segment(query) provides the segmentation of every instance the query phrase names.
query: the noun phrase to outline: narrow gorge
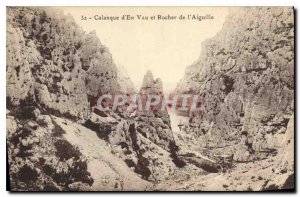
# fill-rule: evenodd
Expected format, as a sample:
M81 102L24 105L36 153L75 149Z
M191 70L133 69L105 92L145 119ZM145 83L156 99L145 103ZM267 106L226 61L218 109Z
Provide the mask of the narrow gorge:
M144 72L141 87L136 88L123 67L116 65L108 48L99 39L95 31L87 33L77 24L71 15L66 15L58 8L34 7L7 7L6 72L6 105L7 146L10 187L12 191L249 191L256 191L294 188L294 98L295 91L294 70L294 10L290 8L258 7L232 8L221 30L214 36L203 43L199 59L193 64L187 67L184 76L170 95L165 95L161 78L156 79L151 71ZM171 98L175 95L185 95L198 96L197 110L182 114L165 103L161 102L147 110L129 109L130 103L126 102L113 110L109 106L116 95L125 95L129 98L135 95L141 95L141 107L147 106L147 96L151 94L155 98ZM100 104L108 106L105 110L99 107L99 98L107 94L114 95L111 99L103 99Z

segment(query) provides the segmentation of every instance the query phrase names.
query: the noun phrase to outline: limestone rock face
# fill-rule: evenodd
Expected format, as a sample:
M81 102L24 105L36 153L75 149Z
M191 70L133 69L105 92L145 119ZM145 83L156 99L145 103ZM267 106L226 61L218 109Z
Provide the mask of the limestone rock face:
M234 8L226 20L222 29L217 35L203 43L201 54L197 62L186 69L185 75L174 92L181 93L196 94L200 96L200 112L190 116L190 123L187 130L196 134L203 146L210 148L212 152L217 150L229 154L233 154L236 161L242 162L265 158L272 155L276 155L287 128L287 124L294 110L294 17L292 8Z
M294 113L290 118L287 128L282 141L280 143L281 147L279 148L278 153L275 158L275 164L273 169L271 179L266 186L266 189L291 189L295 188L295 168L294 163L295 165L294 156L294 139L295 141L294 134Z
M95 96L107 93L113 93L111 94L117 93L118 89L117 73L117 69L112 59L112 57L107 48L102 45L100 41L96 35L96 32L92 32L86 35L84 39L83 50L82 48L83 54L83 68L87 70L86 84L88 95Z
M121 90L118 72L111 55L109 51L100 41L97 37L95 32L85 34L81 28L77 25L71 16L66 16L59 10L47 8L38 8L21 7L17 8L7 8L7 99L9 107L16 107L20 106L29 100L36 105L54 113L78 120L87 120L90 116L89 99L105 93L114 93L121 92L126 93L127 89Z

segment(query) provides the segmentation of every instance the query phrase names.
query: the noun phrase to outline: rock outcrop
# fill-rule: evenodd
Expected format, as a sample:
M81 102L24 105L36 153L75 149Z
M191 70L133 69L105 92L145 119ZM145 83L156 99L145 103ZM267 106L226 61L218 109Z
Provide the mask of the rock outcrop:
M140 94L148 94L159 95L163 94L163 89L162 82L160 78L154 79L152 72L148 70L145 74L144 76L142 85L140 89Z
M233 160L237 162L245 162L263 159L275 155L282 147L281 143L287 130L287 125L294 110L294 14L292 8L232 8L230 15L228 16L222 29L218 34L203 43L201 54L197 61L186 69L185 75L174 92L181 94L195 94L200 96L199 102L200 110L195 113L190 112L190 122L185 128L186 132L194 134L201 147L208 149L208 154L212 157L225 154L233 156ZM291 160L294 155L289 155Z
M163 89L161 79L154 79L153 75L151 71L147 71L144 77L142 85L140 89L141 98L143 110L137 112L138 117L136 120L141 123L138 129L144 135L152 141L159 145L168 150L170 142L174 142L173 134L171 130L170 122L170 118L168 114L167 110L163 103L164 99ZM151 106L147 111L147 102L152 102L154 103L156 99L159 99L157 104ZM153 97L157 96L157 98Z

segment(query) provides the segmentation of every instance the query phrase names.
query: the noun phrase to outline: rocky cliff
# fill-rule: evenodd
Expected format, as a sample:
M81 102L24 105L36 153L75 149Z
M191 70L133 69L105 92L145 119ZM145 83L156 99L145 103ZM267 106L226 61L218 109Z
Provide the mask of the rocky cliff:
M245 162L263 159L277 154L282 148L280 143L284 138L289 120L293 117L294 105L294 13L292 8L233 8L226 20L221 31L212 38L203 43L200 57L195 63L187 68L184 77L174 91L178 93L195 94L200 96L199 104L201 109L196 113L190 113L190 122L186 127L185 131L194 135L197 139L198 144L213 158L222 155L232 156L236 162ZM289 168L288 172L293 174L293 169ZM294 155L289 155L291 162Z
M114 63L108 49L102 44L94 32L87 34L77 25L71 16L66 16L59 9L24 7L8 7L7 12L7 106L7 134L10 171L11 190L80 190L79 187L84 187L87 191L94 182L88 168L88 155L84 155L63 136L66 132L54 121L54 117L60 117L81 123L85 122L91 118L90 102L92 98L105 93L127 93L127 90L132 90L130 80L125 75L121 75ZM128 87L125 89L120 86L126 78Z
M175 167L169 152L169 144L174 141L170 127L168 114L150 112L146 114L131 114L127 111L94 111L93 103L102 93L130 95L136 92L131 81L122 68L117 68L107 47L102 44L94 32L86 34L74 21L71 16L65 16L60 10L47 8L14 7L7 10L7 133L10 180L12 190L99 190L144 190L150 183L143 180L154 181L161 180L168 176ZM109 175L97 174L101 168ZM150 89L157 88L152 84L148 84ZM129 184L133 182L140 186L135 187ZM91 143L83 145L81 140ZM95 152L96 148L104 149ZM111 183L112 178L118 179ZM105 156L101 153L105 150Z
M50 110L58 114L71 117L76 120L87 120L90 115L89 102L90 98L106 93L127 93L120 85L124 76L118 77L118 71L113 61L112 56L107 48L100 41L97 37L95 31L87 34L77 25L71 16L64 16L62 11L56 9L19 7L21 8L7 8L7 102L9 107L13 108L25 105L28 107L28 102L34 102L45 109ZM132 85L129 79L127 85ZM128 89L133 89L133 87L128 87Z

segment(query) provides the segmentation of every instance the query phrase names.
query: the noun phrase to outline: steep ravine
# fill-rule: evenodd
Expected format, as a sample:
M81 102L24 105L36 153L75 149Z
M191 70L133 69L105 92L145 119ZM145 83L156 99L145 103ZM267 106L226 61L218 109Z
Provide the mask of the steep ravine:
M190 93L199 94L204 101L206 111L201 112L201 116L180 117L173 110L161 110L161 103L154 107L149 111L127 111L126 106L113 110L101 111L95 105L98 97L107 93L129 95L135 93L163 96L162 79L155 79L150 71L145 73L143 83L139 90L134 89L133 84L120 68L116 66L108 49L100 41L95 32L86 33L77 25L72 17L64 15L59 9L47 8L7 7L7 108L6 115L10 187L14 191L103 191L212 190L256 190L290 188L294 172L293 159L294 137L293 110L294 92L293 73L293 44L290 40L294 36L292 9L244 8L241 12L235 11L228 17L221 32L211 39L205 42L199 61L187 68L185 76L176 89L176 93ZM178 125L181 119L185 125L180 131ZM143 105L146 98L142 97Z

